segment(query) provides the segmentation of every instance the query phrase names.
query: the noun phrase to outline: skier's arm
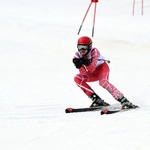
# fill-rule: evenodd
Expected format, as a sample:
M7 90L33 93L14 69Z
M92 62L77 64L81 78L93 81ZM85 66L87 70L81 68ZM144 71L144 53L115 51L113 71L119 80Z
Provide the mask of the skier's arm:
M91 62L89 66L86 66L86 69L91 72L95 71L99 57L100 57L100 55L99 51L95 48L92 52L91 54L92 58L91 56Z

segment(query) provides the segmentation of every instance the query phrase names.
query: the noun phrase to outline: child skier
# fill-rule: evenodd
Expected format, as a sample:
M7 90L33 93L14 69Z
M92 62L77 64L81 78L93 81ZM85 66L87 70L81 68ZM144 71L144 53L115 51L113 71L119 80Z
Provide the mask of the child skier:
M116 87L109 82L109 67L104 58L98 50L97 48L93 48L92 46L92 42L91 38L87 37L88 36L83 36L78 39L77 48L78 48L78 52L76 52L74 58L73 57L73 62L77 69L79 69L79 74L75 75L74 80L75 82L81 89L92 101L92 103L90 107L103 106L109 106L109 104L100 98L94 91L87 83L88 82L90 82L99 81L99 85L103 87L105 89L112 95L114 99L121 103L122 107L122 109L131 108L133 108L138 107L129 102L128 100Z

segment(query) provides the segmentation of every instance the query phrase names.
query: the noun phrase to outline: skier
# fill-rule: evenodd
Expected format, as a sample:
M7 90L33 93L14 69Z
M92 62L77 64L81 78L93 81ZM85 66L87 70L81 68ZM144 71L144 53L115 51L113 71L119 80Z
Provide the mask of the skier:
M100 98L94 91L87 83L88 82L90 82L99 81L99 85L103 87L105 89L112 95L114 99L121 103L122 107L122 109L129 108L135 108L138 106L133 105L116 87L109 82L109 67L104 58L101 54L97 48L93 48L92 46L92 42L91 38L87 37L88 36L83 36L78 39L77 46L78 51L75 54L74 59L73 57L73 62L76 68L79 69L79 74L76 74L74 78L75 83L79 86L82 90L92 101L92 103L90 107L103 106L109 106L109 104Z

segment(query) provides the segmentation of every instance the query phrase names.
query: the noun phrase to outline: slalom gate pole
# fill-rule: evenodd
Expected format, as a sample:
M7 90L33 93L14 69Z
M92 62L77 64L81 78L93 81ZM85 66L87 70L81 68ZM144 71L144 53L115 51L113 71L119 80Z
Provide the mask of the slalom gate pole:
M133 4L132 13L133 17L134 15L135 4L135 0L133 0Z
M141 0L141 15L143 15L144 4L144 0Z
M92 2L91 2L89 6L83 19L79 29L78 34L79 35L81 29L85 19L91 6Z
M96 11L96 4L98 3L95 3L94 14L93 23L92 34L92 38L94 35L94 31L95 23Z

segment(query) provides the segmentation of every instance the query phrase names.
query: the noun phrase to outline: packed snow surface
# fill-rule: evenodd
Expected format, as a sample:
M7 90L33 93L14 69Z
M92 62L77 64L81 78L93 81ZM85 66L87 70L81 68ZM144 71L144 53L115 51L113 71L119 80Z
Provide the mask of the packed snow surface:
M111 61L110 65L110 82L116 86L131 102L140 106L140 109L116 114L101 116L99 111L94 112L67 114L65 112L65 108L70 107L88 107L91 103L90 99L76 86L73 80L74 76L78 71L74 66L72 62L72 58L77 50L76 46L78 38L83 35L91 36L92 32L94 8L95 3L93 3L85 20L79 36L77 33L91 0L54 0L0 0L0 150L92 150L150 150L150 144L150 59L150 0L144 0L143 11L143 16L142 13L141 0L135 0L135 7L134 16L132 15L133 5L133 1L129 0L102 0L97 3L94 38L92 36L93 46L98 48L105 58ZM99 86L98 82L89 83L95 91L106 101L111 104L118 104L108 92Z

